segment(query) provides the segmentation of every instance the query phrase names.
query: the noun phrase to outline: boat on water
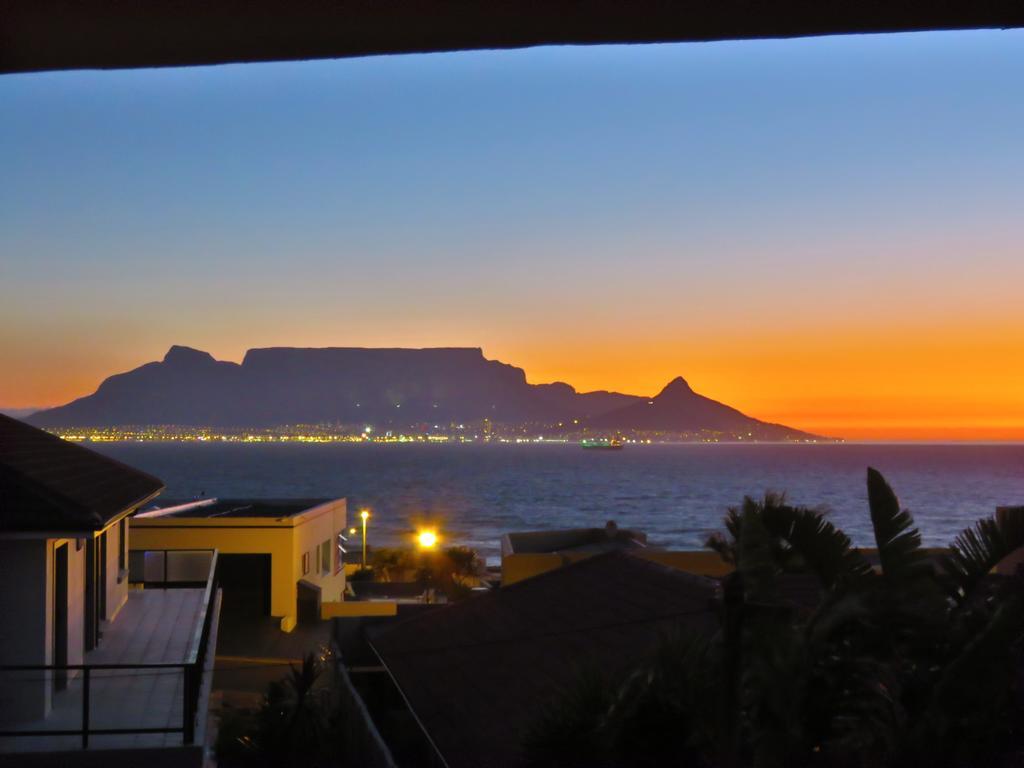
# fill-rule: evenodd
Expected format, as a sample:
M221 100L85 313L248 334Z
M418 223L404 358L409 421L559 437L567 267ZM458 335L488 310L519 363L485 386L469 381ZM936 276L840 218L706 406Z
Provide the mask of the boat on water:
M583 449L594 450L620 450L625 446L621 440L613 438L588 438L581 440L580 445Z

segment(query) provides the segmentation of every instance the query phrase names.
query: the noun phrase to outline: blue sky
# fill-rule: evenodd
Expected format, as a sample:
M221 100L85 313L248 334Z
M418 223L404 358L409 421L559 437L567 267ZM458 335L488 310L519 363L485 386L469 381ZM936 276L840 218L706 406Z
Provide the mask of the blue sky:
M981 335L1018 324L1024 204L1024 32L1008 31L847 37L676 45L574 47L183 69L17 75L0 78L0 359L9 373L0 384L0 405L49 404L89 391L105 374L160 357L170 343L187 343L235 360L249 347L272 345L472 345L526 368L532 380L564 379L580 386L650 391L680 372L763 413L784 413L793 397L852 398L835 383L849 377L830 356L826 338L852 339L849 357L896 336L917 348L945 331L950 318ZM914 363L934 380L949 354L966 355L992 381L1012 347L976 349L969 338ZM795 377L830 368L817 387L787 384L754 391L741 380L766 365L766 347L788 364ZM899 372L902 393L914 390L914 370ZM865 396L897 397L883 387Z

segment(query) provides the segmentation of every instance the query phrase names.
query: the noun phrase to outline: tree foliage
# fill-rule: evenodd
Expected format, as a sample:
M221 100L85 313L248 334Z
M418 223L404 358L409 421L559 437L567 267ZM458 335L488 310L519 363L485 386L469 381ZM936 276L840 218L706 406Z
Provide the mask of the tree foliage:
M260 707L254 712L245 710L231 711L221 717L216 748L218 763L224 766L246 766L282 768L325 768L338 765L341 752L340 720L341 712L331 665L330 651L323 649L318 653L307 653L298 665L290 665L288 674L280 680L271 683Z
M605 682L604 689L589 680L586 688L549 706L528 740L527 754L536 766L577 765L559 755L599 754L593 765L644 766L652 751L673 756L668 762L710 768L788 768L792 766L855 768L927 765L942 768L1007 765L1021 746L1021 646L1024 639L1024 577L991 577L992 568L1024 543L1024 521L1014 517L982 521L958 535L947 553L936 558L924 549L913 519L879 471L867 470L869 510L877 548L878 567L826 518L824 510L790 506L782 495L770 494L727 511L722 532L707 543L736 569L722 581L718 628L711 636L680 633L625 679ZM818 602L806 606L786 592L787 577L799 572L820 585ZM585 742L590 752L572 752Z

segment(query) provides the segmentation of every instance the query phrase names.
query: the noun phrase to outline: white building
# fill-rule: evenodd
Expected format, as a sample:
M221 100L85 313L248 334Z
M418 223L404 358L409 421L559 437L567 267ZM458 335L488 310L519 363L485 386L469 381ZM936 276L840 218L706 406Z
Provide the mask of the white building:
M16 420L0 415L0 764L36 763L49 752L59 765L141 765L140 750L160 749L161 764L200 765L208 694L212 668L219 602L214 576L216 557L211 558L201 584L189 589L128 589L128 516L163 490L161 480Z

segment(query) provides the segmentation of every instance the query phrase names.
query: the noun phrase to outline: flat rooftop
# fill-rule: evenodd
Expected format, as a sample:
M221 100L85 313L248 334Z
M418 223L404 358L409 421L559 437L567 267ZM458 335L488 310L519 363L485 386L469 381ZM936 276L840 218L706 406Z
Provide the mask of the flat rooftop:
M160 516L164 518L244 518L249 517L272 518L286 518L298 515L312 508L331 501L327 498L292 499L217 499L203 500L165 500L157 507L143 510L144 514L161 510L174 510Z
M507 533L504 537L503 546L503 555L513 554L536 553L574 552L595 554L602 552L627 549L642 548L646 546L646 534L640 531L620 528L611 524L600 528L585 528Z

